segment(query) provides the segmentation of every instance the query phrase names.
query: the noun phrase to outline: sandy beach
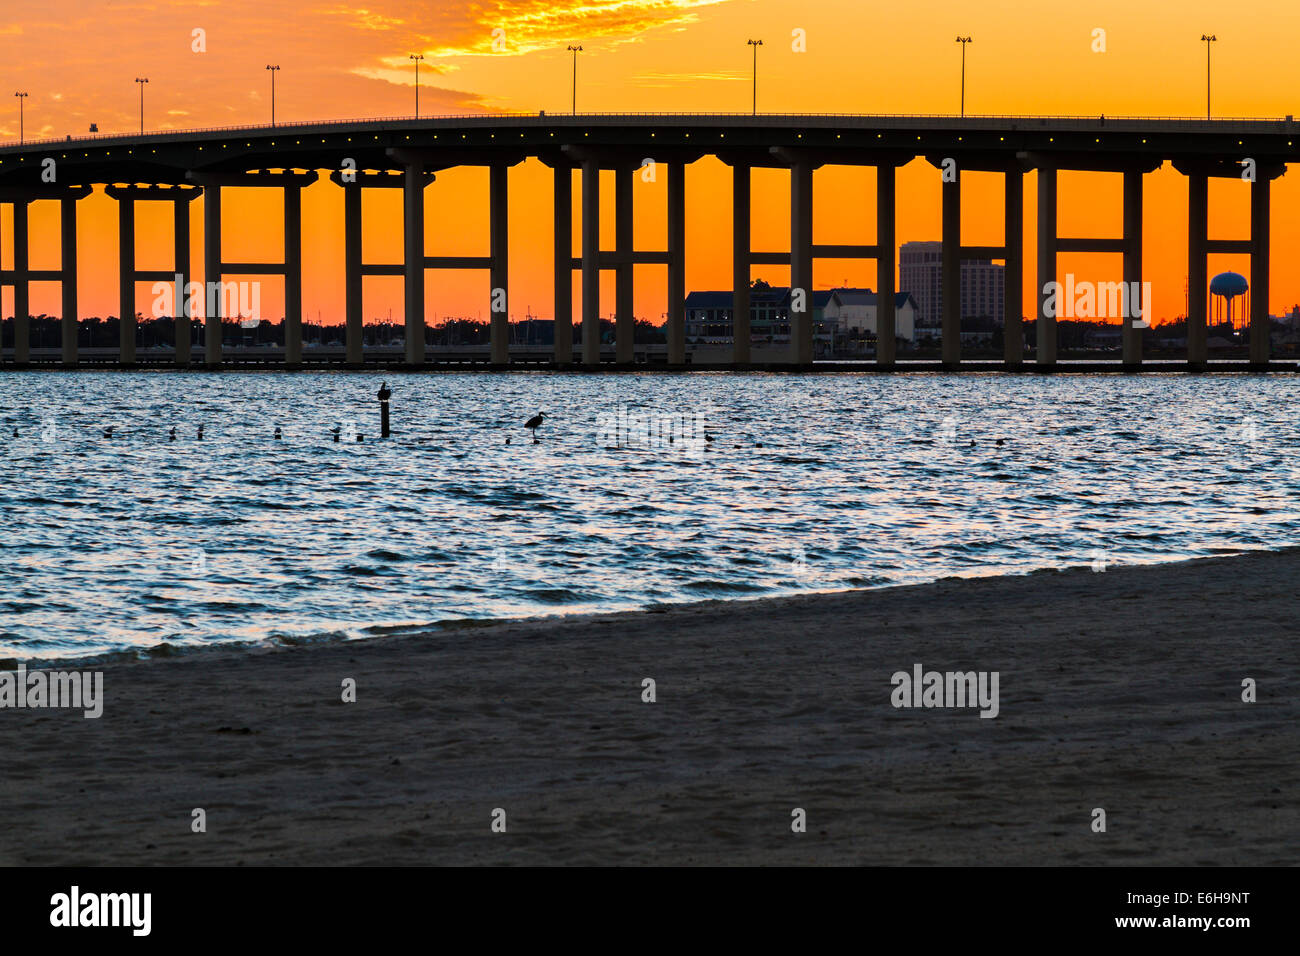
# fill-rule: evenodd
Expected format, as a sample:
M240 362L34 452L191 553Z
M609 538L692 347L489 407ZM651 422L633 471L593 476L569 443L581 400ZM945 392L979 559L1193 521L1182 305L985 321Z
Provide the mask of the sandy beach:
M1293 864L1300 863L1300 662L1295 623L1300 551L1094 571L1087 569L742 602L709 602L644 612L522 621L357 642L209 652L104 665L104 714L94 721L72 710L0 709L6 769L0 780L0 864L108 864ZM999 672L1000 713L986 720L973 708L895 708L890 675L924 669ZM207 833L191 832L192 809L206 810ZM1242 702L1244 678L1257 681L1257 703ZM1106 833L1092 832L1094 807L1106 809ZM793 809L806 811L807 832L791 832ZM356 703L341 701L344 679L356 680ZM490 829L496 808L506 811L506 833ZM642 702L645 678L655 681L655 703Z

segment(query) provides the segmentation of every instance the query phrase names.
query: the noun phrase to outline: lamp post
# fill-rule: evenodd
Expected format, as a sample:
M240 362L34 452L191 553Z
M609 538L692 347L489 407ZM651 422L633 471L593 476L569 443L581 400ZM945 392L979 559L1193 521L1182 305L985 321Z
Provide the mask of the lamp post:
M756 116L756 95L757 83L756 79L757 67L757 50L764 42L760 39L750 39L746 41L753 49L753 60L752 81L753 97L752 112Z
M267 65L265 69L271 72L271 125L275 126L275 78L276 74L280 69L280 65Z
M19 99L20 115L20 146L24 140L24 110L23 112L24 101L28 94L27 92L15 92L15 97Z
M415 71L415 118L418 119L419 115L419 64L424 58L424 54L411 54L408 58L414 61Z
M1207 59L1207 120L1211 118L1211 46L1212 42L1216 42L1218 38L1214 35L1203 34L1200 39L1206 43Z
M576 116L576 74L577 54L583 50L582 45L571 45L567 45L567 50L572 52L573 56L572 105L572 111Z
M962 46L961 85L961 116L964 117L965 77L966 45L973 41L971 36L963 37L959 35L956 39Z
M135 81L139 85L140 93L140 131L142 135L144 131L144 85L149 82L148 78L136 78Z

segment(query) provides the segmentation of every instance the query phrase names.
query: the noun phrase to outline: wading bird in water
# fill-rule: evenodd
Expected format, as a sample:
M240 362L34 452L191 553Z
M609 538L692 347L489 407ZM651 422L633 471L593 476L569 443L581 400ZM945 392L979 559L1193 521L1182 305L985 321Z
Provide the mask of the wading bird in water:
M538 443L535 430L543 424L544 414L539 412L537 415L531 418L526 422L524 427L532 431L534 443Z

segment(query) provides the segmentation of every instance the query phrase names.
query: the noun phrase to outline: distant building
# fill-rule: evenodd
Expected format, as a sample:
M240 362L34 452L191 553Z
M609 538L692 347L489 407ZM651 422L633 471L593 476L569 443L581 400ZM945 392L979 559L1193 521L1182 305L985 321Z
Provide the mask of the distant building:
M918 327L937 330L942 325L942 243L935 241L904 242L900 248L900 285L911 293L916 303ZM960 313L964 326L967 319L990 320L1000 326L1004 317L1005 267L986 259L962 259L960 267ZM919 337L929 338L935 335L927 333Z
M878 295L870 289L839 288L813 291L809 305L814 325L814 351L817 356L826 356L838 351L862 352L864 343L874 343L878 328ZM689 292L685 302L686 345L694 352L732 346L734 333L732 290ZM759 282L750 289L750 325L751 347L756 352L789 348L791 296L789 287L771 287ZM913 339L917 314L916 302L908 292L895 295L895 336L908 342Z

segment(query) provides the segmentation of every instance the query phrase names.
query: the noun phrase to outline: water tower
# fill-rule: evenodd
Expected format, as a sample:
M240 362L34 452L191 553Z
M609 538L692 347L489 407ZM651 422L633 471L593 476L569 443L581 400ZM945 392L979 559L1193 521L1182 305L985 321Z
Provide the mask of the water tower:
M1235 299L1248 296L1248 282L1242 275L1234 272L1226 272L1214 276L1210 283L1210 291L1212 299L1212 317L1215 324L1220 324L1226 320L1234 330L1244 327L1249 311L1248 298L1244 299L1241 309L1235 308Z

